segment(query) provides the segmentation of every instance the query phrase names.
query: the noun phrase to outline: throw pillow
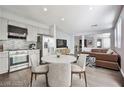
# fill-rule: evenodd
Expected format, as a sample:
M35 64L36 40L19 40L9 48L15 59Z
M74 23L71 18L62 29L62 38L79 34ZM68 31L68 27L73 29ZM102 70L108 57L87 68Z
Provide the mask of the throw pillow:
M112 49L108 49L107 54L112 54L113 52L113 50Z

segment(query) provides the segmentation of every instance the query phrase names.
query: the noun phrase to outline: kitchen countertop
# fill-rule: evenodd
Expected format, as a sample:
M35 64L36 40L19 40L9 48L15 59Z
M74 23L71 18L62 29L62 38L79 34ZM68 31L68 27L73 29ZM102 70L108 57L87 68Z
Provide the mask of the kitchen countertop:
M16 51L25 50L29 51L27 50L41 50L39 49L10 49L8 50L0 51L1 52L9 51L7 52L12 51Z

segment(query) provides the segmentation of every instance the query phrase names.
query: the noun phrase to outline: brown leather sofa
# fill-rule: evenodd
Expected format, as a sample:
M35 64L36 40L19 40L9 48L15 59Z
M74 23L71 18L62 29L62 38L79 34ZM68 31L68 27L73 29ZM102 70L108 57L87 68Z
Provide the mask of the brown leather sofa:
M95 57L96 59L96 66L107 68L117 70L119 70L118 59L119 61L119 56L114 50L113 53L109 54L107 54L108 49L92 49L91 52L81 52L83 53L87 53L91 56Z

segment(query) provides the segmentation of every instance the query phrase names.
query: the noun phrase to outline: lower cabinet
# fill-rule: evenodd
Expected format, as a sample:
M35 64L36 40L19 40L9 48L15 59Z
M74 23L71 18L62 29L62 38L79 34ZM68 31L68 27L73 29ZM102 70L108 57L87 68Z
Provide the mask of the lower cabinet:
M0 52L0 74L7 73L9 69L9 68L8 65L9 67L8 60L8 52Z
M35 56L33 57L32 58L36 57L37 60L34 61L36 62L32 64L34 64L39 65L40 63L40 50L36 49L38 50L30 50L28 51L29 55L29 66L31 66L31 62L32 62L31 60L31 55Z

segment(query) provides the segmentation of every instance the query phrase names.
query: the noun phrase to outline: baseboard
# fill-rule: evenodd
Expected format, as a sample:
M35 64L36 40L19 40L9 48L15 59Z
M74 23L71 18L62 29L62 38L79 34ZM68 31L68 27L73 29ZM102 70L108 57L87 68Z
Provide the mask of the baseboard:
M120 71L124 79L124 73L122 69L120 69Z

